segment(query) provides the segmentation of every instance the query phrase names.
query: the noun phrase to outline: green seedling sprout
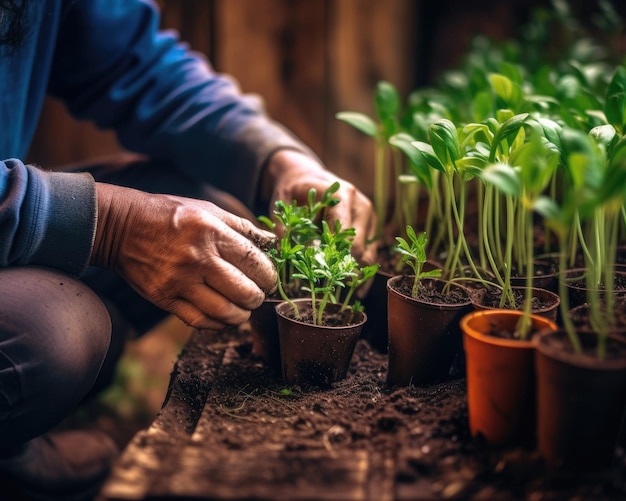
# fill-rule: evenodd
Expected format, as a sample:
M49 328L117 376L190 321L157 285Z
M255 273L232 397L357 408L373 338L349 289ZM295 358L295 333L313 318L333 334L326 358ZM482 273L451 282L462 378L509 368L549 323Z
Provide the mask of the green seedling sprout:
M557 147L535 131L548 127L548 123L542 125L537 123L523 142L510 151L507 164L499 163L490 165L481 172L481 179L489 186L493 186L506 197L506 212L491 211L491 203L485 204L486 217L493 219L494 226L501 227L504 222L508 230L506 234L506 259L504 263L505 275L503 285L503 301L506 297L505 291L511 291L511 275L510 271L513 266L513 257L511 252L513 240L517 241L517 270L526 274L525 297L522 316L516 327L516 335L521 339L527 339L531 326L533 277L534 273L534 227L533 216L535 205L553 177L559 161L559 153ZM507 221L500 221L502 216Z
M314 324L322 325L325 308L329 303L334 304L339 303L341 292L348 288L341 306L340 311L350 310L350 314L361 310L361 303L349 304L357 287L374 276L379 265L361 267L351 254L352 240L354 233L354 228L342 230L340 222L336 221L334 231L332 231L326 221L322 221L322 237L319 245L305 248L292 259L297 272L293 275L303 280L306 284L302 286L302 290L307 291L310 295Z
M433 169L441 173L443 177L441 185L443 205L443 220L446 233L446 241L445 248L448 252L444 265L443 274L450 281L458 276L463 277L461 259L462 253L474 277L481 279L465 237L465 212L466 214L468 184L481 169L485 163L484 159L470 151L475 131L467 133L465 129L458 129L454 123L447 119L442 119L433 123L430 127L430 142L416 141L411 144L423 158L423 161Z
M293 258L306 247L312 245L321 238L321 230L319 224L323 211L337 204L339 200L333 197L340 187L340 183L336 182L323 192L319 200L317 200L317 192L313 187L309 190L306 205L298 205L295 200L288 203L281 200L276 201L273 213L275 221L265 216L261 216L257 219L273 231L281 230L282 234L277 246L268 253L277 268L278 276L278 292L281 297L295 306L291 299L297 295L300 289L300 282L294 275L295 269L293 263Z
M268 254L276 266L278 274L278 292L281 298L290 304L296 317L300 317L297 305L293 300L302 290L310 296L316 324L321 324L327 304L340 302L341 291L346 291L341 310L351 313L363 310L359 302L350 303L357 288L375 275L379 265L361 267L351 254L352 244L355 233L354 228L342 228L340 222L336 221L332 229L325 220L321 219L323 211L339 203L333 196L339 188L339 183L333 183L317 201L315 188L309 191L307 205L298 206L294 200L288 204L283 201L276 201L274 215L277 223L264 216L258 219L274 231L279 224L283 231L277 247L269 250Z
M398 243L394 250L400 254L402 261L412 269L414 278L411 290L411 295L414 299L418 297L419 289L422 279L429 277L441 277L441 269L436 269L422 272L423 266L427 259L425 250L427 242L427 237L425 231L418 236L412 226L406 226L407 240L402 237L395 237Z
M400 132L399 114L400 110L400 99L396 88L391 83L384 81L378 81L374 94L375 119L363 113L352 111L344 111L336 114L336 118L347 123L361 132L374 139L374 206L377 217L377 228L376 239L382 239L385 226L389 219L391 193L392 189L391 180L391 168L396 182L396 190L399 189L398 179L403 172L402 157L398 150L390 147L389 139L395 134ZM393 210L393 219L397 221L402 217L400 204L396 204Z
M624 199L626 192L626 136L619 133L626 122L626 95L617 96L614 90L610 92L606 104L606 115L616 122L591 130L588 134L576 129L564 128L561 133L561 156L568 182L560 200L550 199L539 200L538 208L559 239L559 245L565 247L573 233L577 236L584 253L588 293L587 300L590 310L591 324L598 336L597 354L600 359L605 356L607 338L614 320L614 276L616 248L619 230L624 227ZM561 317L566 331L575 350L581 352L582 346L568 311L568 290L562 278L559 282L559 293L561 297ZM613 89L626 87L626 71L621 67L614 75ZM560 270L565 270L567 265L565 252L560 252ZM605 292L604 300L600 298L599 289L603 284Z

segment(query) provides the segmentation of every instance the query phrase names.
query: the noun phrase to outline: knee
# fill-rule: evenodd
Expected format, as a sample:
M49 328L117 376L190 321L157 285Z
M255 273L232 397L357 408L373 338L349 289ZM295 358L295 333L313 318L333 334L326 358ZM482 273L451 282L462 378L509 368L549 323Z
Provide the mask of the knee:
M12 370L20 380L20 400L33 399L72 406L79 402L95 381L108 350L111 337L110 319L105 307L93 291L80 282L65 274L44 268L26 267L0 270L0 355L13 366Z

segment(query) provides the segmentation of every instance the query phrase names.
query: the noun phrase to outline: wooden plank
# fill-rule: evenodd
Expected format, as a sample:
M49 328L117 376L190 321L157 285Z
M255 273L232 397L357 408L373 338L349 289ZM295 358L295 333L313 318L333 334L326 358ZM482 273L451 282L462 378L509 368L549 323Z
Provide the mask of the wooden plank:
M27 162L37 164L49 169L58 169L65 165L114 154L124 151L118 142L114 132L99 130L92 122L75 120L68 112L60 101L52 98L46 98L36 132L26 159ZM183 35L190 35L187 41L193 49L206 53L210 50L210 42L211 2L204 0L180 0L172 1L158 0L158 4L162 9L162 27L177 30Z
M26 162L37 164L47 169L54 169L70 163L78 162L85 159L99 157L122 151L113 132L100 131L91 122L79 121L71 117L60 101L47 97L30 150L26 157Z
M161 477L169 478L175 475L181 461L180 457L192 437L202 413L208 393L228 350L232 345L229 339L231 331L227 329L216 334L195 330L180 355L173 369L170 384L162 409L150 427L136 435L120 457L108 480L102 488L99 499L114 500L128 500L143 499L152 492Z
M302 0L295 2L288 0L216 0L216 44L214 52L214 64L218 70L235 76L243 91L261 96L270 115L286 126L312 148L320 156L324 156L323 133L324 128L326 92L324 76L325 72L325 19L326 3L315 0Z
M207 56L211 54L213 25L213 0L161 0L157 3L161 6L161 26L166 29L172 29L178 32L182 41L188 44L192 49L201 53Z
M301 500L336 501L359 501L367 499L368 454L363 450L331 454L326 450L310 451L228 451L218 450L213 454L207 454L201 444L192 444L180 452L181 466L169 476L160 475L150 493L152 497L188 498L206 498L207 494L214 500L242 500L247 499L280 501Z
M370 195L373 193L373 178L374 148L372 140L349 126L335 119L335 114L340 111L358 111L374 117L373 93L377 82L383 79L395 84L403 97L413 88L414 63L414 35L418 27L418 2L411 0L389 0L382 2L375 0L335 0L329 2L328 25L328 43L327 86L329 91L326 120L328 124L326 135L327 152L326 159L329 166Z
M287 402L273 415L264 415L264 401L274 401L276 397L265 389L267 372L247 356L243 365L240 350L245 354L246 330L227 329L214 334L195 331L180 355L172 375L171 387L162 410L148 430L140 432L127 447L100 493L98 500L180 499L185 498L232 500L252 499L265 500L293 500L350 501L373 500L370 471L373 467L368 450L362 449L338 451L328 442L321 441L306 428L293 427L293 406ZM225 407L234 395L247 401L246 390L255 395L257 412L249 416L237 416L238 402L232 410ZM234 444L248 439L240 437L236 427L244 419L254 419L258 424L258 437L249 437L255 444L245 448ZM281 448L283 433L298 434L300 444L310 444L309 450ZM373 476L376 481L392 472L389 468ZM249 384L239 392L236 385L247 379ZM233 384L234 374L245 374L238 381ZM228 440L216 442L215 437ZM383 481L381 485L388 487L388 482Z
M295 387L285 395L285 386L253 355L245 330L230 328L217 333L195 333L186 344L173 373L172 389L157 420L148 430L137 435L121 457L97 499L101 501L153 499L384 501L454 499L480 500L529 499L624 499L625 464L621 455L612 471L599 476L561 477L546 472L536 452L524 446L505 450L488 448L483 441L472 437L467 426L466 387L464 380L451 380L432 385L389 388L386 384L387 357L358 342L348 376L329 389L304 391Z

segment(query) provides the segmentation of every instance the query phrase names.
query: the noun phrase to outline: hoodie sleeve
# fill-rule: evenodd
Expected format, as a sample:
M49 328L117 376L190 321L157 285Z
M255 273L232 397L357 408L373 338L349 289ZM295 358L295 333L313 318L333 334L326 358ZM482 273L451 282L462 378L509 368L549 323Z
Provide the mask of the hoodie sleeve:
M68 11L61 24L49 91L66 102L73 116L93 120L99 127L116 130L121 144L130 150L166 161L196 178L210 183L232 194L253 209L261 168L268 157L278 149L290 148L316 156L288 131L267 116L259 98L241 93L235 81L225 75L216 73L202 56L192 52L177 39L176 33L159 31L159 11L151 0L88 0L76 2Z
M95 232L96 218L95 180L88 174L78 174L46 172L15 159L0 161L0 267L34 264L53 267L77 276L82 275L88 264Z

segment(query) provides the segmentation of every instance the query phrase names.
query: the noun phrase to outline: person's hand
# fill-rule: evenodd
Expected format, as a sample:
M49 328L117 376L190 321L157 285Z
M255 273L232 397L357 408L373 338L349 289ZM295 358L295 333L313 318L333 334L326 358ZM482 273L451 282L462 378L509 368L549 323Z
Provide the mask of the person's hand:
M247 321L251 310L260 306L266 295L274 292L277 280L275 267L263 251L273 244L276 237L271 233L257 228L252 222L230 214L209 202L166 195L154 195L128 188L97 183L98 219L91 264L115 270L139 293L154 304L175 315L191 326L204 329L219 329L228 324L235 325Z
M338 177L327 170L311 157L293 150L280 150L272 156L267 166L263 183L263 192L270 201L270 214L273 209L275 201L282 200L288 203L295 199L300 204L306 204L310 188L315 188L318 196L336 181L340 182L340 188L334 195L340 202L328 210L324 217L333 228L334 220L339 220L344 228L355 227L356 234L352 249L354 257L363 265L375 264L377 257L377 248L373 241L376 231L376 217L370 200L351 183Z

